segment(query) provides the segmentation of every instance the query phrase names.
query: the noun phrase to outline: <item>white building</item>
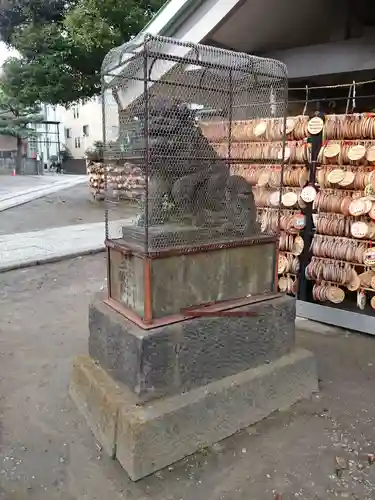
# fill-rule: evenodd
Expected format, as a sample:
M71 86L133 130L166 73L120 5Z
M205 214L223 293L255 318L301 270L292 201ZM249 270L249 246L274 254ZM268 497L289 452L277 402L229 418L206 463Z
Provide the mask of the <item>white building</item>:
M64 127L63 123L64 117L63 108L55 106L45 105L42 108L43 117L44 119L43 123L37 124L30 124L30 128L36 129L37 134L35 137L28 140L28 158L38 158L43 163L48 163L53 157L58 158L59 156L59 152L63 149L64 139Z
M56 107L48 106L48 116L54 116L54 119L48 117L48 120L61 122L60 129L60 137L61 149L67 149L74 159L81 159L85 158L85 151L93 147L94 143L102 140L102 113L100 96L82 103L78 103L66 108L59 106Z

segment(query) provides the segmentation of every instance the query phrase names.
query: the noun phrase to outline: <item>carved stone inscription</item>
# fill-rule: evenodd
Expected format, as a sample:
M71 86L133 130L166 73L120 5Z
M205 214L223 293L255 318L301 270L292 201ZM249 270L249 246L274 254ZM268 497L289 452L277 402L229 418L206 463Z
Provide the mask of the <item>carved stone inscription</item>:
M126 255L122 255L121 262L119 268L120 294L120 299L123 304L131 309L135 309L136 295L134 273L134 265L131 256Z

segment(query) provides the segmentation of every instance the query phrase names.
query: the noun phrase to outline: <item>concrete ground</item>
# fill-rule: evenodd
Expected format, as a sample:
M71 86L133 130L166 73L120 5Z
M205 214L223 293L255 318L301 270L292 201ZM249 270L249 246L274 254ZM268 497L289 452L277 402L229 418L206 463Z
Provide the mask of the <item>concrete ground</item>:
M43 176L17 176L13 177L5 176L0 176L0 212L16 207L47 195L53 193L57 192L65 188L71 187L83 183L87 184L87 176L83 175L65 175L47 174Z
M47 174L45 175L19 175L14 177L6 175L1 175L0 180L0 199L10 194L18 194L21 192L29 191L38 188L48 186L54 183L66 179L68 179L72 176L63 176L55 174Z
M105 208L104 204L92 200L87 184L87 182L58 192L52 193L31 202L0 212L0 272L41 263L61 260L65 258L104 250L105 230ZM119 221L132 223L138 210L136 206L125 202L115 203L110 204L109 221L109 233L112 238L121 236L121 228ZM58 176L65 179L70 176Z
M0 235L0 272L5 272L12 270L48 262L57 262L67 258L81 256L99 252L105 250L105 222L80 224L54 228L38 231L5 235ZM122 234L122 228L124 224L134 224L134 216L120 221L113 221L110 226L110 232L112 237L120 238Z
M91 295L104 285L105 259L103 253L53 264L0 274L0 498L6 500L119 500L273 500L277 491L283 494L283 499L322 500L341 498L368 500L375 498L375 466L368 465L367 454L375 452L375 401L374 394L375 338L322 327L314 331L299 331L298 343L316 353L321 381L321 392L309 401L297 404L222 442L137 483L132 483L118 464L105 456L66 393L74 355L87 352L87 308ZM346 467L339 478L335 472L336 459Z
M36 231L52 228L80 224L104 222L104 204L99 202L94 202L91 197L87 183L85 183L52 194L12 209L0 214L0 235ZM137 212L136 208L129 204L120 204L122 205L111 204L110 218L113 220L131 216ZM70 176L61 176L65 178Z

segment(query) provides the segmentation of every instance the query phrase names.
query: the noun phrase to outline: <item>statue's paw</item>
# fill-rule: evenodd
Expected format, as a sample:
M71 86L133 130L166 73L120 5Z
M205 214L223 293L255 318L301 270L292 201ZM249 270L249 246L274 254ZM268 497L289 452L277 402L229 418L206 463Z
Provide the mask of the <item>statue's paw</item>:
M220 226L219 231L222 233L231 233L236 232L236 230L234 226L231 222L226 222Z

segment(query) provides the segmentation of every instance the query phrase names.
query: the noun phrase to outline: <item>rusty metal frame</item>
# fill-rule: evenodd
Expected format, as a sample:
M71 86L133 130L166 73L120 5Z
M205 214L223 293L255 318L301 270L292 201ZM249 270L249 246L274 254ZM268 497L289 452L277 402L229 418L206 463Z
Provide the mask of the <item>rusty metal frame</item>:
M280 252L279 247L279 238L276 244L276 250L274 258L275 259L274 264L274 273L275 271L274 280L274 292L277 293L278 291L278 275L279 255Z
M280 295L277 290L278 236L265 236L237 241L225 242L221 244L209 244L199 247L170 248L153 253L147 254L139 247L129 245L122 240L106 240L105 244L107 249L108 297L105 301L106 304L141 328L146 330L180 322L185 320L203 316L208 317L228 316L235 317L253 316L255 314L248 311L232 311L237 308L273 298ZM274 265L274 279L272 285L272 291L260 295L213 302L182 309L179 314L169 315L162 318L153 318L152 309L152 285L151 266L152 260L178 255L194 254L228 248L268 244L275 243L276 251ZM111 248L127 256L134 255L144 260L144 305L143 318L111 297L111 264L110 252Z
M107 239L105 242L106 247L115 249L126 255L133 255L145 259L149 259L153 260L172 256L196 254L205 252L222 250L223 249L236 248L246 246L253 246L264 245L275 242L277 250L279 237L277 235L260 235L256 237L243 238L238 240L225 241L217 243L210 243L198 246L190 246L173 247L152 251L145 252L141 245L131 244L122 239L115 239L117 240Z
M144 262L144 318L143 322L146 324L153 324L152 305L152 294L151 271L151 260L147 257Z
M111 281L111 265L110 252L110 248L108 247L106 247L106 251L107 267L107 292L108 300L110 297L111 290L112 285Z
M269 293L262 295L239 299L224 301L201 306L194 308L182 310L180 314L171 315L161 318L153 319L151 324L144 322L141 317L134 312L110 298L104 299L104 303L118 313L144 330L149 330L177 323L195 318L206 317L251 317L256 316L256 312L246 311L234 311L238 308L263 302L283 296L285 295L281 293Z

